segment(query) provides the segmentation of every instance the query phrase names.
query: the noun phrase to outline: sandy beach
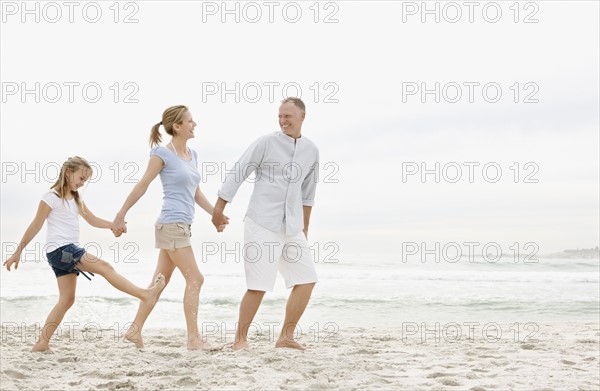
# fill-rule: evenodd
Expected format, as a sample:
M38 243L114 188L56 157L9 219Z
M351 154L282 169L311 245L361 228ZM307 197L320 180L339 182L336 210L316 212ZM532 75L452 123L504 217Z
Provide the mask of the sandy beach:
M365 390L380 389L413 390L598 390L600 386L599 371L600 331L598 323L573 322L558 324L503 325L498 330L495 325L424 325L409 323L397 328L358 328L342 329L320 334L303 334L300 339L308 348L305 352L273 348L272 335L251 333L253 340L251 350L233 352L229 346L232 336L217 330L208 337L208 341L223 349L213 352L187 351L184 344L184 330L164 329L148 330L145 336L146 346L142 351L123 341L110 330L76 330L64 333L54 341L52 351L32 354L29 350L33 342L34 328L3 328L1 348L1 372L0 385L2 390L156 390L217 389L280 390L323 389Z

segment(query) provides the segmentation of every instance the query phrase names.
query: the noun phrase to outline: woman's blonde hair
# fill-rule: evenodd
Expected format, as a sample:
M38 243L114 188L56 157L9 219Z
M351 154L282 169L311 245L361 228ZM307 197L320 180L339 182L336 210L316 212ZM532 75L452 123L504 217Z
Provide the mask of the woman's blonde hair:
M162 125L164 127L167 134L172 136L174 135L173 128L173 124L183 124L183 116L188 110L187 106L182 105L178 105L167 108L162 115L162 121L153 126L151 130L150 140L150 146L159 145L162 140L162 136L158 128Z
M90 171L90 177L92 173L92 168L86 159L78 156L68 157L68 160L63 163L59 177L52 187L58 194L60 198L64 200L69 191L73 196L75 201L79 208L81 214L85 214L83 203L79 195L78 191L71 191L69 189L67 178L67 175L73 175L80 167Z

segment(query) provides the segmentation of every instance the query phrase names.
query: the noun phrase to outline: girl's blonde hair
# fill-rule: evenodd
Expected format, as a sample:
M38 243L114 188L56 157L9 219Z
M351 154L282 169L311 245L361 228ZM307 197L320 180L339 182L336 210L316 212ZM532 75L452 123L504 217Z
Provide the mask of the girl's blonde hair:
M183 116L188 110L187 106L182 105L178 105L167 108L162 115L162 121L158 123L151 128L150 142L150 146L159 145L162 140L162 136L159 130L160 125L163 125L167 134L172 136L174 135L173 128L173 124L183 124Z
M68 160L63 163L59 177L52 187L58 194L60 198L64 200L69 190L68 187L67 175L71 175L80 168L84 168L90 171L90 177L92 173L92 168L86 159L78 156L68 157ZM75 201L79 208L81 214L85 214L83 203L79 195L78 191L71 191Z

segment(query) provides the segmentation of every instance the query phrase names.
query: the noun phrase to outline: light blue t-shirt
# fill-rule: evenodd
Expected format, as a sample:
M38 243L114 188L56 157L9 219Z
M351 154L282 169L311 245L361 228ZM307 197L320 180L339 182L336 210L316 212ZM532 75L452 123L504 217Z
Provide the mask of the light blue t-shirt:
M165 165L161 171L160 176L163 188L163 203L160 215L157 222L163 224L182 222L186 224L192 224L195 212L195 191L200 182L201 177L198 171L197 152L191 149L192 159L187 161L179 157L172 151L164 147L159 146L151 149L150 156L156 156L163 160Z

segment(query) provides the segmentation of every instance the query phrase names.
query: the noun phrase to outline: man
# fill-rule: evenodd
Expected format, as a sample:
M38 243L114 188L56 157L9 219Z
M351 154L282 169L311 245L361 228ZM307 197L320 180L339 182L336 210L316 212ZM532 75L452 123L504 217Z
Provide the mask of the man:
M248 330L266 292L273 290L278 269L283 275L287 288L292 288L287 304L284 324L275 346L279 348L292 348L304 350L303 346L294 340L295 328L308 303L317 278L314 262L307 240L310 217L315 195L318 172L319 152L314 143L301 135L301 129L305 116L305 104L298 98L288 98L283 100L279 109L279 123L281 131L261 137L250 146L238 161L234 172L229 173L219 191L213 214L212 222L220 233L226 225L228 220L223 214L226 203L231 202L240 185L252 172L256 171L255 185L244 221L244 260L247 290L240 304L239 318L233 350L248 348L247 338Z

